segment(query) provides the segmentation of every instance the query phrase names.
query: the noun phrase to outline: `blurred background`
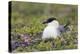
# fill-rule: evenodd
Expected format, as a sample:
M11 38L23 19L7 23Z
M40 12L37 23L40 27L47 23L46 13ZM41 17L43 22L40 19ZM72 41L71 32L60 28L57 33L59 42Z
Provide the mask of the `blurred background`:
M77 48L78 40L77 42L78 28L77 30L78 24L78 12L76 11L78 11L77 7L78 9L77 5L73 5L57 4L41 3L24 2L19 2L15 1L10 4L12 4L11 7L11 11L12 9L11 14L11 41L13 52L24 52L39 51L54 50L58 50L71 49L75 49ZM50 17L56 17L60 23L61 24L65 25L66 23L70 22L70 32L68 33L64 33L61 37L64 39L56 39L51 42L49 41L46 42L46 43L42 40L38 42L35 41L35 39L40 39L42 35L42 32L46 26L47 25L44 25L42 24L44 20L48 19ZM34 40L35 43L31 42ZM55 43L53 45L52 42Z

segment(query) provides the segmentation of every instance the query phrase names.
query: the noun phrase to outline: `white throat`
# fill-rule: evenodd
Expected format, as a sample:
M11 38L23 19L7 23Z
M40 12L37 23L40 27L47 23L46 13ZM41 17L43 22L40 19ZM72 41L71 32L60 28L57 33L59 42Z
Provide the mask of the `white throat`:
M56 20L55 20L50 23L48 23L48 26L52 26L58 28L59 26L59 22Z

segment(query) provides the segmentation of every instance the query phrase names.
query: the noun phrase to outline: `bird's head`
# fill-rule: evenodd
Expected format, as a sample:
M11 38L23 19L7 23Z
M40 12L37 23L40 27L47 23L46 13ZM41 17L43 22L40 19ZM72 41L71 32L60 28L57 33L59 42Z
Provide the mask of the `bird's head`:
M45 22L44 20L43 24L48 24L50 26L59 26L59 23L56 18L52 17L50 18L48 18Z
M48 18L45 22L44 20L43 24L50 23L55 20L57 19L53 17L50 17L52 18Z

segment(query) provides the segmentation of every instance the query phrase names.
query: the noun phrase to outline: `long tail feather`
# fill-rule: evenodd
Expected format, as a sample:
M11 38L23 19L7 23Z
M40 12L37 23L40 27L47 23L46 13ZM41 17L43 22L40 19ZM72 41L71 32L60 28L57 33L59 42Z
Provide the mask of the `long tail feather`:
M69 24L70 26L70 22L68 22L65 26L64 24L64 28L66 28Z

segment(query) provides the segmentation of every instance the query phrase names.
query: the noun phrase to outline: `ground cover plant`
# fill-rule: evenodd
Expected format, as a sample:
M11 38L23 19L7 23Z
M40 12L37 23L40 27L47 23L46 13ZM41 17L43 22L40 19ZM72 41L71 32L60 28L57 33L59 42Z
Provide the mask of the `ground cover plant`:
M11 36L10 36L11 38L12 52L30 52L43 51L58 50L71 49L75 49L79 46L77 46L78 42L78 28L77 30L78 24L77 26L78 22L77 24L78 19L77 14L77 5L72 5L56 4L40 3L24 2L19 2L15 1L10 3L12 4L11 7ZM42 35L42 33L45 27L46 27L46 23L45 25L43 24L42 24L45 19L48 19L48 17L52 17L52 16L57 18L60 23L61 24L65 25L68 22L70 22L69 28L71 29L67 32L62 33L61 36L55 39L54 38L50 39L48 39L45 41L41 39Z

